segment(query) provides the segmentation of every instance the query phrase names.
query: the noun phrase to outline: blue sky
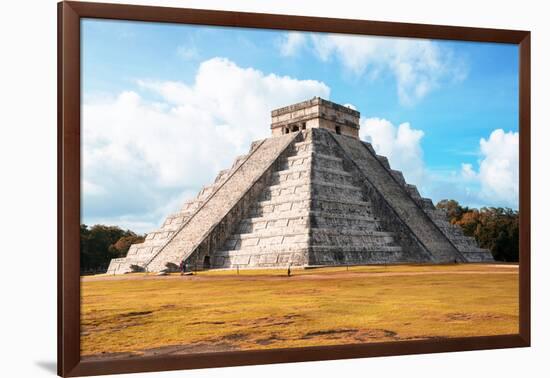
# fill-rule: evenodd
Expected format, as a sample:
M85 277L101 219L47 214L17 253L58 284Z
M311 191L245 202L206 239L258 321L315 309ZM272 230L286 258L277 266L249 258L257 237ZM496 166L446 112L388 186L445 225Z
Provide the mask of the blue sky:
M159 224L167 213L173 211L215 177L217 171L230 165L237 154L246 152L251 141L269 135L269 109L320 95L338 103L350 104L361 112L362 138L371 141L379 153L388 155L391 165L402 170L408 181L418 185L421 193L435 200L454 198L469 206L507 206L517 209L518 56L516 45L343 36L320 34L100 20L84 20L82 25L83 113L83 223L108 222L144 231ZM216 134L211 147L197 148L198 139L189 138L190 133L206 136Z

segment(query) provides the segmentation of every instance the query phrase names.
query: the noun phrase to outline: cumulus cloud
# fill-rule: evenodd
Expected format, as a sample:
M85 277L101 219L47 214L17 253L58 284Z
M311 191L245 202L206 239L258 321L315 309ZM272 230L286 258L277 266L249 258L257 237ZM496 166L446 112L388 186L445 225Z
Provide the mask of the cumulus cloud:
M421 143L424 134L423 130L413 129L409 123L403 123L397 126L385 119L377 118L360 119L360 138L371 143L378 154L388 157L392 168L402 171L408 183L420 185L425 181L426 175L426 171Z
M486 200L507 206L517 208L519 196L519 132L506 132L501 129L496 129L490 135L488 139L481 138L480 143L480 148L481 158L479 162L479 168L476 173L471 167L467 169L469 177L477 179L481 187L480 196Z
M492 131L488 138L481 138L479 144L477 168L469 163L462 163L460 173L455 179L463 184L462 190L466 192L472 202L484 206L504 206L517 209L519 204L519 132L506 132L500 128Z
M418 186L420 193L436 202L442 199L449 198L456 199L461 203L472 207L493 206L504 206L517 209L519 194L519 133L497 129L491 132L487 139L481 138L479 142L479 159L476 165L468 163L462 163L458 169L452 167L445 171L433 170L426 165L423 157L422 140L424 133L421 129L413 129L409 123L404 123L396 125L386 119L376 118L360 119L360 138L371 143L378 154L388 157L391 167L402 171L407 182Z
M395 78L397 93L400 103L410 106L415 104L431 92L444 84L463 80L467 74L466 64L462 58L455 55L452 50L445 48L439 43L427 40L394 38L371 37L337 34L307 34L294 32L287 34L286 43L281 45L281 54L287 56L296 54L299 49L308 46L323 61L335 59L354 75L359 76L365 75L370 78L376 78L383 74L390 74Z
M94 99L83 105L82 151L83 173L83 213L85 221L133 225L139 231L148 231L157 226L168 212L177 210L184 199L194 196L203 184L211 183L220 170L230 167L236 156L248 152L250 142L269 136L270 110L314 96L330 97L330 90L324 83L312 80L299 80L285 76L266 74L251 68L243 68L226 59L214 58L201 63L193 83L158 81L140 81L140 91L126 91L113 98ZM148 91L161 101L146 100Z

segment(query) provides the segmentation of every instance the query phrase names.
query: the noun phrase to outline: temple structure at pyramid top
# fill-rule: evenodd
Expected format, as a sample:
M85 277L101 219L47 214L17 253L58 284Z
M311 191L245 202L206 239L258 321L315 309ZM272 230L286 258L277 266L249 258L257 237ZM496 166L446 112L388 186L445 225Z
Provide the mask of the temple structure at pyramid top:
M435 208L431 200L421 197L416 187L406 182L401 172L391 168L387 158L376 154L371 144L359 140L359 111L316 97L309 100L272 111L271 138L252 142L249 153L238 157L230 168L220 172L212 184L205 186L195 198L184 203L180 210L167 216L160 228L149 233L143 243L132 245L126 257L112 260L108 272L116 275L136 271L174 271L183 263L191 269L240 268L309 267L343 265L414 263L457 263L493 261L491 253L478 247L474 239L464 235L459 227L448 222L444 212Z
M359 123L360 113L352 108L340 105L323 99L319 97L315 98L271 111L272 121L271 128L272 132L272 136L278 136L302 130L308 130L314 128L322 128L330 130L338 134L359 138Z

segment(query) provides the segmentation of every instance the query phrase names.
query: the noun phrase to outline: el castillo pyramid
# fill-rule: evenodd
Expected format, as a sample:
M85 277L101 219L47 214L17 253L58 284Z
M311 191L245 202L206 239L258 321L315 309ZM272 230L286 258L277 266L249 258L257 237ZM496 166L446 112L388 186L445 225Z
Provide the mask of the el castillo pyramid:
M478 247L474 239L464 235L459 227L449 223L443 211L436 209L430 199L422 198L414 185L407 184L401 172L391 169L386 157L377 155L371 144L359 140L359 112L317 97L312 99L272 111L272 137L252 143L249 153L236 159L232 167L219 173L213 184L203 188L195 198L185 203L179 212L169 215L161 227L149 233L143 243L132 245L126 257L112 260L107 273L121 274L133 271L157 272L176 269L183 260L191 269L240 268L305 267L364 264L481 262L493 261L491 253Z

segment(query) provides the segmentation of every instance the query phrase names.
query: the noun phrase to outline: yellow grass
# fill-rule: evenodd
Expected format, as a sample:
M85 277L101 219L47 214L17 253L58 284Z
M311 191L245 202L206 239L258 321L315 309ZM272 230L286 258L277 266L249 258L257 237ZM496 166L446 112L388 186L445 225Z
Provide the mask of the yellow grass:
M405 265L395 266L332 268L292 271L292 277L286 277L286 270L241 270L238 275L233 271L200 272L196 275L160 277L144 274L129 275L121 277L87 277L82 280L82 304L81 353L85 356L95 355L114 356L118 353L189 353L205 351L294 347L449 337L513 334L518 332L518 279L516 267L503 265L452 265L446 266Z

